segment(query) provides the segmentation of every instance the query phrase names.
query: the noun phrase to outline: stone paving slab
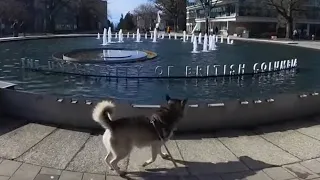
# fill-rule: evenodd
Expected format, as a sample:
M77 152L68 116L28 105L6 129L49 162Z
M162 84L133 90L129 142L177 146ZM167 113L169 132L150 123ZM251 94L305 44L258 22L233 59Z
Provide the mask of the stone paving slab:
M57 169L50 168L42 167L40 173L39 174L54 175L60 176L62 171Z
M11 177L4 176L0 176L0 180L7 180Z
M288 171L281 167L275 167L271 168L263 169L264 172L271 178L275 180L287 180L295 178L295 177L297 177L292 174L288 172Z
M223 180L234 180L238 179L255 180L272 180L269 176L262 171L256 171L258 172L250 171L245 171L247 172L233 173L229 174L225 174L221 176Z
M311 160L305 161L300 163L300 164L313 172L317 174L320 174L320 162L315 159L313 159Z
M295 164L287 165L284 166L285 170L286 169L295 176L299 178L300 179L310 179L319 178L319 175L316 174L311 171L298 163Z
M95 174L84 173L82 180L105 180L106 178L106 176L105 175Z
M220 141L239 158L242 157L251 157L249 158L241 158L241 161L245 163L250 169L261 169L269 167L276 165L280 165L292 163L300 161L299 159L286 152L260 137L260 136L254 134L250 132L242 131L226 131L217 134ZM236 135L241 133L241 136L229 137L225 137L228 135Z
M275 131L280 129L278 128L280 127L270 126L264 126L266 127L262 127L258 128L258 132L265 133L261 135L261 136L269 141L274 144L302 160L306 160L318 157L320 156L320 141L317 140L312 138L293 130Z
M52 175L42 174L38 174L35 178L34 180L59 180L59 177L61 176L56 175Z
M309 136L314 138L318 140L320 140L320 125L315 125L311 127L306 127L297 129L297 131L301 133Z
M14 161L6 160L4 160L0 165L0 175L3 176L12 176L21 165L22 163Z
M238 172L248 170L248 168L230 151L219 141L215 139L200 139L198 140L177 140L177 143L180 150L183 158L188 169L193 175L202 175L216 173Z
M55 130L57 128L52 127L35 124L28 124L12 131L1 136L0 137L0 157L6 158L9 159L14 159L20 156L51 133L51 132Z
M134 148L130 155L128 167L128 173L138 175L150 176L151 175L172 175L174 174L187 175L187 172L184 165L180 163L182 159L175 141L168 141L166 144L168 148L174 159L179 163L176 164L180 167L179 168L175 168L172 162L168 160L165 160L158 156L155 162L144 168L142 165L144 162L151 158L151 148L147 147L139 149L138 148ZM166 152L164 148L162 146L162 152Z
M10 179L11 180L33 180L37 175L40 171L41 167L39 166L32 165L28 164L22 164L20 167L13 175Z
M184 179L180 178L180 180L223 180L219 177L221 176L213 175L205 175L201 176L201 175L199 176L187 176L182 178Z
M105 174L106 171L107 173L108 174L115 174L115 172L110 170L108 166L104 163L104 159L107 154L107 151L102 142L102 137L101 135L99 136L94 136L89 139L82 150L75 156L66 169L68 170L81 172L96 173ZM128 158L126 158L119 163L119 167L125 171L128 164Z
M60 180L82 180L83 175L84 174L79 172L63 171L59 179Z
M124 180L126 179L119 176L115 176L109 175L111 176L107 176L106 179L107 180Z
M85 133L67 130L59 129L47 137L34 147L31 149L18 159L20 161L27 162L27 163L39 165L47 167L52 167L58 169L65 169L67 165L72 159L84 144L89 137L89 133Z

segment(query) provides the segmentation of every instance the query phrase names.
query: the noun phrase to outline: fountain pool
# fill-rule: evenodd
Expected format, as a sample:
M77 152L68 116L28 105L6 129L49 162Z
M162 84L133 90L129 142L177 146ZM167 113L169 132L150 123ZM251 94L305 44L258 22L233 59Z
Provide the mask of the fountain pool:
M124 43L115 43L103 47L139 50L139 52L148 51L156 52L159 56L149 61L120 64L134 71L142 70L145 75L154 74L157 67L171 67L172 74L185 73L186 66L193 67L190 72L195 74L198 66L233 64L245 63L250 69L255 63L259 63L297 58L299 70L287 70L278 72L262 74L230 77L181 78L160 79L156 78L116 78L94 77L31 71L21 68L21 58L40 60L39 64L46 65L49 60L53 60L52 55L58 52L71 52L77 49L94 49L101 48L101 41L94 37L80 37L76 38L61 38L8 42L0 44L0 80L16 83L19 90L50 94L60 97L71 97L76 98L83 97L87 99L98 99L110 97L121 101L150 104L163 102L163 98L166 93L178 97L188 97L191 101L216 102L233 99L260 98L266 98L281 93L294 93L318 90L320 86L320 81L315 78L320 76L320 62L316 59L320 55L320 51L282 45L235 41L233 45L216 43L217 50L204 53L191 54L193 43L184 43L180 40L158 39L155 44L151 38L140 43L135 43L136 39L123 39ZM159 69L163 74L167 74L168 68ZM103 50L99 51L100 57L104 57ZM114 67L121 66L115 63Z

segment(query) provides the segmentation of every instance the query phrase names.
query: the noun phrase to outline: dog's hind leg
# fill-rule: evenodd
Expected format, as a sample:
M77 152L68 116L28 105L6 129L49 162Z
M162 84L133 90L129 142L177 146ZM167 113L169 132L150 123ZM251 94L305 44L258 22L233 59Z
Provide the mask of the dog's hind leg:
M109 168L110 170L114 170L114 169L110 164L110 162L109 164L111 157L112 159L112 154L110 148L111 150L111 145L110 140L111 136L111 132L110 130L106 130L103 136L103 143L107 151L107 154L105 158L104 157L104 161Z
M151 147L151 156L153 156L142 165L144 167L151 164L152 163L156 160L157 156L157 155L161 153L161 144L155 143L157 144L153 144Z
M104 161L106 164L107 165L108 165L110 170L114 170L112 166L111 166L109 162L110 162L110 158L112 158L112 153L109 151L107 155L104 159Z
M112 158L109 164L110 164L113 169L121 176L123 176L127 173L125 172L120 170L120 168L118 166L119 161L125 158L130 152L132 148L131 146L128 146L128 144L125 144L122 146L116 142L112 140L110 142L111 147L110 151L112 154Z

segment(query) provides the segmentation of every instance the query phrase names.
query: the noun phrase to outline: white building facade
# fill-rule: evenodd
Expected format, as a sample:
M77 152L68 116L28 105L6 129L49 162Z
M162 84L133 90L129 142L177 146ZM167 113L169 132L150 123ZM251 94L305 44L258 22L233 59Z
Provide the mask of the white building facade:
M220 33L227 34L232 34L243 35L243 31L250 35L250 37L269 37L272 35L276 35L280 36L285 34L285 28L286 24L282 17L278 15L278 13L274 8L267 6L263 0L213 0L213 4L217 3L210 13L209 24L209 29L214 29L217 27ZM304 8L306 8L306 11L298 12L294 24L294 29L297 29L303 36L309 37L313 34L320 37L320 0L305 0ZM205 12L201 4L193 3L189 3L187 7L187 30L189 33L195 31L205 31Z

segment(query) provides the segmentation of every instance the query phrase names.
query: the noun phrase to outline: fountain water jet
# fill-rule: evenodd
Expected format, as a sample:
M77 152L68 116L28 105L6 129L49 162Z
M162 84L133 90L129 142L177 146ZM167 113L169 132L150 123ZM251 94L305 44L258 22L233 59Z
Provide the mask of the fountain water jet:
M206 33L204 36L203 48L203 52L208 52L208 37Z
M217 50L216 47L216 42L217 36L215 35L213 35L212 40L212 50Z
M154 43L157 42L157 29L155 27L153 34L153 41Z
M103 35L103 41L102 45L104 46L108 44L107 39L107 32L106 28L104 28Z
M193 32L191 38L191 43L193 43L194 37L195 37Z
M209 44L208 42L209 49L207 50L211 51L212 49L212 44L213 38L210 34L209 36Z
M130 36L130 33L128 31L127 36L127 40Z
M202 44L202 35L200 31L198 39L198 44Z
M112 38L111 27L109 27L108 30L108 43L111 43L112 42Z
M120 29L119 32L118 41L119 43L123 42L123 38L122 29Z
M175 37L174 35L175 41L177 38L177 33L175 33Z
M221 37L220 41L221 39L220 43L223 43L224 39L223 35L221 35Z
M100 33L97 34L97 39L100 39Z
M186 31L183 31L183 42L186 42Z
M196 35L194 38L193 45L193 49L192 53L198 53L197 48L198 44Z
M141 39L141 35L139 31L139 28L137 29L136 42L141 42L140 39Z

